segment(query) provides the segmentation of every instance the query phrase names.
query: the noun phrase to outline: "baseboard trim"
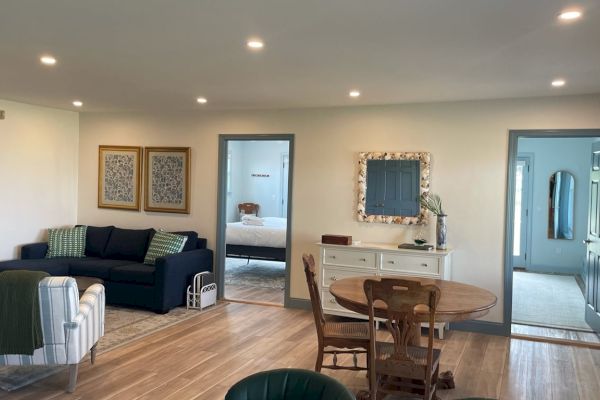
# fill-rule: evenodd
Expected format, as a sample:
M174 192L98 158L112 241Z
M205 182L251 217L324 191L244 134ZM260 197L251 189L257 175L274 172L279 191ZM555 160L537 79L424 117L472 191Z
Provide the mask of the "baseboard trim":
M290 297L289 299L286 299L285 307L288 308L302 309L307 310L311 310L312 306L310 300L298 298L294 298Z
M473 332L486 334L500 336L510 336L510 324L506 326L502 323L475 320L473 321L467 321L451 323L450 328L451 330L455 330Z

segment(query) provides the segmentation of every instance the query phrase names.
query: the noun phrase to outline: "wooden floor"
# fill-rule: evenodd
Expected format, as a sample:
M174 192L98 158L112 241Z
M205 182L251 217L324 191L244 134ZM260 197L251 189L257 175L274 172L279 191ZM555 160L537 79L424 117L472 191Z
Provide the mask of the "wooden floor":
M67 376L64 372L13 393L0 392L0 399L42 400L47 399L202 399L211 400L222 399L230 386L241 378L258 371L284 367L313 368L316 352L316 336L312 314L307 311L236 303L231 303L219 309L205 311L201 315L99 356L94 367L83 363L80 368L79 383L75 394L64 394ZM441 399L455 399L470 396L479 396L503 399L597 399L600 392L600 350L594 350L454 331L449 331L445 341L436 341L436 345L442 348L442 369L454 370L457 388L440 392ZM338 379L355 391L366 387L365 373L346 371L325 371L325 373Z
M514 334L520 334L537 336L552 339L561 339L584 342L591 343L600 344L600 336L593 332L589 332L570 330L526 325L518 324L512 324L511 331Z
M236 300L273 303L284 305L284 290L275 288L266 288L250 286L234 285L225 285L225 296L227 299Z

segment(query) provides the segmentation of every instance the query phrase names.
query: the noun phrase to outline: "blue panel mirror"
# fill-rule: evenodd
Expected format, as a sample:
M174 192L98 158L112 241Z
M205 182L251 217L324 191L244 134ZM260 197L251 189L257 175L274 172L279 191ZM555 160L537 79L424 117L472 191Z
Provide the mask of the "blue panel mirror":
M574 194L575 184L573 175L566 171L557 171L550 177L549 186L549 211L548 238L553 239L566 239L571 240L574 238L573 230L574 208Z
M359 190L358 217L359 221L404 224L421 224L426 223L427 213L420 205L420 198L429 191L430 154L422 152L404 153L372 152L359 154Z

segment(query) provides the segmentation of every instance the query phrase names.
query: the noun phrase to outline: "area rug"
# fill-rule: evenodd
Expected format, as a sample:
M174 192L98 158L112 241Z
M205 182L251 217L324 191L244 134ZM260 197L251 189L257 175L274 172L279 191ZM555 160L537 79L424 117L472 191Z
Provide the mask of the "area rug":
M251 260L248 264L246 259L226 258L225 285L251 286L269 288L285 289L285 262L257 260Z
M514 323L590 331L591 330L584 320L585 302L583 295L574 277L570 275L563 275L520 272L515 271L513 275L513 301L512 322Z
M216 306L207 308L202 311L194 310L188 310L184 307L175 308L166 314L157 314L150 311L111 306L106 306L105 317L105 334L98 343L97 354L101 354L156 332L204 313L224 306L228 303L221 303ZM0 366L0 389L7 391L13 391L62 371L66 371L66 366ZM88 359L89 355L84 360Z

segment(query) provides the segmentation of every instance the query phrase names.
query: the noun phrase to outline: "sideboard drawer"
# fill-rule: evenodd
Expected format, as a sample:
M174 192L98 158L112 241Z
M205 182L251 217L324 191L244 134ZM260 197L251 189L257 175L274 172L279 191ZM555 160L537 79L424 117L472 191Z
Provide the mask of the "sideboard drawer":
M357 269L358 270L344 270L332 267L325 267L323 270L323 274L322 287L328 287L334 282L341 279L359 276L369 275L369 274ZM370 273L374 276L374 271Z
M381 256L381 271L398 272L404 272L425 275L439 276L439 259L432 257L425 257L405 255L400 255L384 253Z
M364 251L351 251L326 248L324 250L324 259L322 260L322 264L342 266L346 267L365 268L376 269L376 253Z
M322 304L323 309L326 310L339 311L350 312L349 310L339 305L333 295L328 291L323 291L321 292Z

